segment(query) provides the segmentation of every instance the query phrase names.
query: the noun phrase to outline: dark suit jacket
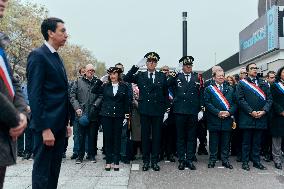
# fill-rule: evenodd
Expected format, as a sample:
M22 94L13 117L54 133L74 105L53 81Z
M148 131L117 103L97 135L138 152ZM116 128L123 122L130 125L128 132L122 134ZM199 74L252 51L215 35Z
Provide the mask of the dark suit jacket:
M100 114L101 116L114 117L125 117L125 114L129 114L129 110L130 106L129 101L129 89L126 83L120 82L118 86L118 90L115 96L114 96L113 92L113 88L111 83L107 83L102 85L101 86L102 82L97 82L95 86L92 91L94 93L98 95L102 94L103 100L102 98L102 102Z
M189 82L187 82L183 73L179 73L176 77L169 77L168 82L168 86L173 88L175 96L173 102L173 113L180 114L188 114L197 115L203 105L204 105L203 100L203 96L204 90L203 86L200 86L200 83L197 72L192 72L191 77Z
M41 47L34 50L30 53L28 57L27 71L27 83L29 100L32 113L31 127L37 131L41 131L50 128L54 132L55 132L67 126L68 120L68 83L67 78L63 64L58 57L49 50L46 45L41 46Z
M148 72L139 72L136 74L139 68L134 66L133 66L128 73L124 76L124 81L131 83L135 83L138 85L139 91L139 97L138 102L139 104L138 109L140 113L145 115L152 116L163 116L166 110L169 105L168 96L168 92L166 75L164 73L155 71L155 79L153 84L148 77Z
M205 105L207 113L207 122L208 130L211 131L220 131L220 130L224 131L228 131L232 130L232 123L233 121L231 117L228 117L224 119L219 118L218 115L220 111L226 111L226 109L221 105L219 101L214 95L209 88L210 87L206 87L204 93L204 97ZM230 115L234 115L235 111L236 111L236 107L234 99L234 89L226 84L223 84L223 94L228 101L230 105L230 107L229 111Z
M272 123L270 129L272 136L284 136L284 117L279 114L283 112L284 112L284 95L280 89L274 84L272 84L271 87L271 91L273 98L273 104L272 113L273 111Z
M262 89L266 96L266 100L263 100L258 97L252 90L250 90L244 86L240 81L238 84L236 90L237 101L239 104L239 128L244 129L254 128L257 129L266 129L267 127L267 122L268 114L271 108L272 104L272 96L268 85L265 81L261 79L257 79L258 86ZM249 114L254 111L262 111L263 109L266 113L266 114L260 118L256 119ZM250 78L248 77L245 79L249 82L251 82Z

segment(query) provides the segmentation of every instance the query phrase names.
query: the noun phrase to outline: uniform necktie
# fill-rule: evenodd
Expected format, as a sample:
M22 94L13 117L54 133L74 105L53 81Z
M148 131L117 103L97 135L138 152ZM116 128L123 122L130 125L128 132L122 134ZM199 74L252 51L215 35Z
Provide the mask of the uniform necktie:
M150 73L150 79L153 84L153 73Z
M189 75L187 74L184 76L186 77L186 81L189 82Z

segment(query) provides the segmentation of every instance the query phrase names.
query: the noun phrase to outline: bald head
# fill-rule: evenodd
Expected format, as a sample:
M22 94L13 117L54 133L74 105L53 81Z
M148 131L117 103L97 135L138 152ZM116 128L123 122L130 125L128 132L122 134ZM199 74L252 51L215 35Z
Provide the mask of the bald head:
M220 71L223 72L223 68L220 66L213 66L212 69L212 75L216 74L215 73Z
M92 79L94 75L95 71L95 67L91 64L87 64L85 68L86 72L86 76L88 79Z

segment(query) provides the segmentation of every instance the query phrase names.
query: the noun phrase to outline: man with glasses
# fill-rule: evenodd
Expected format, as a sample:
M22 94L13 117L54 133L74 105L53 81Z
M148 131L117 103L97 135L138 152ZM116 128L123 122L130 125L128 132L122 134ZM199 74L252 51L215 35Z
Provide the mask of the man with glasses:
M168 102L168 95L167 80L165 74L156 71L157 62L158 62L160 58L158 54L154 52L148 52L144 57L137 65L132 67L128 73L124 76L124 81L131 83L137 83L139 90L138 109L140 114L141 132L142 138L143 160L143 171L149 171L150 156L151 154L151 166L154 171L159 171L160 169L158 162L158 157L160 150L160 143L161 127L163 119L163 116L167 108ZM142 67L146 64L147 68L147 72L139 72L136 74L140 67Z
M85 153L85 146L86 136L88 136L88 155L91 162L96 163L95 155L96 155L95 149L95 144L96 144L99 125L99 110L102 98L102 97L98 95L91 92L92 89L99 80L95 75L95 68L92 64L88 64L85 68L85 75L77 79L74 83L71 89L70 96L70 100L72 105L75 110L76 114L76 118L75 118L79 125L79 152L78 157L76 160L76 164L82 164Z
M263 80L257 77L257 71L258 69L255 63L251 63L246 66L247 77L243 79L238 83L236 91L237 95L237 100L239 104L239 109L240 113L239 118L239 128L243 130L242 153L242 169L249 171L250 169L248 162L249 162L249 155L252 150L252 156L253 166L258 169L263 170L267 168L261 164L260 159L261 139L263 131L267 128L267 122L268 114L270 110L272 103L272 96L271 96L268 84Z

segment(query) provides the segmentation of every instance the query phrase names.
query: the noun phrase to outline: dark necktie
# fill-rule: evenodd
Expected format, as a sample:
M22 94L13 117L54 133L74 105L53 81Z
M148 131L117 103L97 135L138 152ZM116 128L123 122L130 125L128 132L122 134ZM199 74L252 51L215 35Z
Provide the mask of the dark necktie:
M186 77L186 81L189 82L189 75L187 74L184 76Z
M58 60L60 65L59 64L60 67L63 71L65 74L65 70L62 60L57 52L55 52L53 53Z
M150 79L153 84L153 73L150 73Z
M219 85L219 89L223 94L223 86L221 85Z

